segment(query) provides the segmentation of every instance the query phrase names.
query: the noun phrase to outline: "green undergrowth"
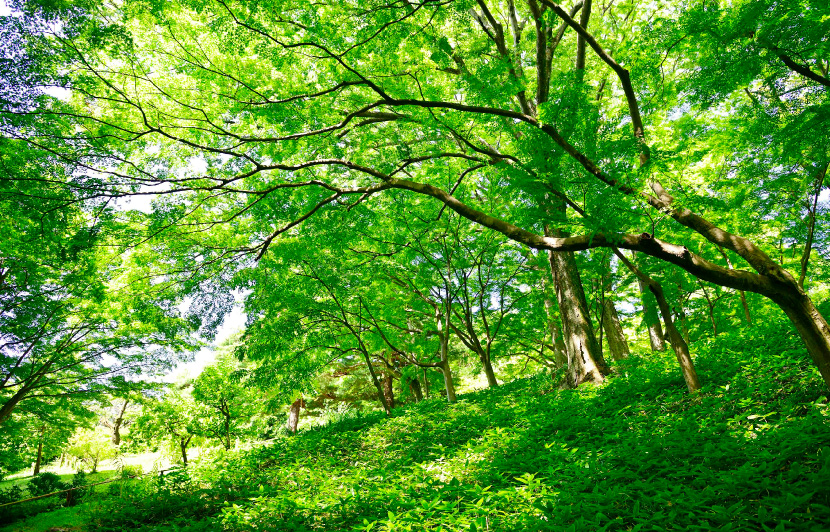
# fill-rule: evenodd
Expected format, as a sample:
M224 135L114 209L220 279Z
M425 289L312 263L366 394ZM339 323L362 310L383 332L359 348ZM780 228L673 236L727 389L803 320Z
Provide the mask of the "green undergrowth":
M395 412L390 420L377 413L352 416L251 451L219 454L164 482L137 483L91 509L88 530L276 530L443 530L447 531L514 530L799 530L826 531L830 518L830 421L824 385L793 337L753 330L694 346L704 390L689 396L672 355L638 355L616 366L616 376L603 386L561 391L544 375L461 396L454 406L436 398Z

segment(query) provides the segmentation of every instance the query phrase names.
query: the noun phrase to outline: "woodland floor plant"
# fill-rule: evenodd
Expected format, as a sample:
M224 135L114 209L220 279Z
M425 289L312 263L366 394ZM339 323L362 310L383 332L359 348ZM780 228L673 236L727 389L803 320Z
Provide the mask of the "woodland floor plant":
M328 425L287 436L250 451L223 452L211 460L191 464L186 473L160 485L156 480L135 484L89 512L88 530L172 531L186 525L205 530L251 531L256 530L587 530L824 530L830 518L830 492L825 481L830 471L830 409L822 382L807 361L796 337L775 327L760 327L751 331L721 334L716 341L696 345L698 369L706 383L700 392L689 396L670 355L637 354L615 366L616 375L603 386L561 391L547 374L460 396L456 405L433 399L394 411L390 419L379 413L347 417Z

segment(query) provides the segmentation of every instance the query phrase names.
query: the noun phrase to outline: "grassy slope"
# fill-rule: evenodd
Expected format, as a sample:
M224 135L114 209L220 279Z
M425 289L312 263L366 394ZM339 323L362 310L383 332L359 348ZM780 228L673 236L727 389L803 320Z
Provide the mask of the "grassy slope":
M194 465L187 476L167 480L160 490L154 483L137 484L108 499L91 504L66 522L88 530L386 530L825 530L830 522L830 417L823 385L791 338L764 337L756 329L755 336L720 338L718 345L696 346L698 367L705 384L704 392L690 398L670 354L656 360L651 354L618 367L619 375L602 387L557 392L551 380L542 376L463 396L454 406L437 399L397 411L391 420L375 414L345 419L256 450L221 455Z
M194 530L528 530L827 530L830 525L830 423L823 384L800 351L792 351L792 338L764 338L760 336L719 339L718 345L698 346L698 367L706 385L703 393L690 398L670 356L635 359L619 368L621 374L604 387L557 392L549 378L539 377L463 396L455 406L436 399L397 412L391 420L375 415L346 419L251 452L227 455L192 469L192 481L182 481L170 495L148 502L147 493L113 502L95 521L100 530L117 530L128 522L131 529L166 530L197 521ZM179 507L177 512L165 510L165 504Z

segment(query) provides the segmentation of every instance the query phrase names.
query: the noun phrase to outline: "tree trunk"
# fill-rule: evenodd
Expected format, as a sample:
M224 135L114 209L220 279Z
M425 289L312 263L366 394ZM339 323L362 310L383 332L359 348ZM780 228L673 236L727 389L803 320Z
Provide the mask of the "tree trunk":
M448 402L452 403L456 402L456 395L453 378L452 371L448 362L449 361L442 361L441 365L439 368L443 374L446 393Z
M33 475L38 475L40 472L40 468L42 460L42 456L43 442L46 426L47 425L43 424L40 430L40 436L38 446L36 461L34 466Z
M395 408L395 403L393 385L393 378L390 372L386 372L384 376L383 383L383 390L386 403L390 410Z
M630 352L620 321L619 316L612 301L606 297L604 302L603 323L603 327L608 343L610 353L614 360L620 360L629 356Z
M799 290L794 293L790 291L783 291L783 293L770 296L784 311L796 328L805 344L810 355L826 385L830 388L830 327L808 296Z
M430 391L430 387L429 376L427 370L427 368L423 368L422 373L423 373L424 383L424 396L427 400L429 397Z
M808 208L808 236L804 251L800 260L800 274L798 280L798 284L799 288L803 289L806 276L814 237L817 211L817 204L823 188L823 183L828 169L828 165L824 165L823 169L819 170L817 178L817 184L812 204L812 208Z
M300 414L300 410L303 404L303 400L302 396L293 402L290 408L287 426L289 431L292 433L296 433Z
M561 323L554 314L553 305L553 301L549 299L545 299L545 307L547 311L547 316L549 333L551 337L551 345L553 345L554 357L554 361L557 368L567 367L567 352L560 323Z
M230 415L227 411L224 414L224 446L226 450L230 450L231 446L230 439Z
M618 250L613 251L623 264L637 276L641 287L646 286L655 297L660 312L662 316L674 351L681 369L682 374L690 392L694 392L700 389L701 385L694 366L687 344L675 326L671 315L671 311L666 299L660 283L650 277L638 268Z
M0 424L10 417L11 414L14 409L21 400L26 397L30 390L29 388L24 387L19 390L0 407Z
M675 326L672 319L670 309L660 285L657 281L652 280L649 284L649 288L656 297L660 311L663 317L673 350L674 350L685 381L690 392L698 391L701 387L687 344Z
M496 378L490 357L485 353L480 353L479 357L483 365L484 370L488 383L488 387L492 388L498 386L498 382Z
M651 348L653 352L662 352L666 350L665 337L661 327L657 309L652 305L649 295L651 294L646 283L641 279L638 278L638 283L641 294L641 298L643 307L643 320L645 323L648 331Z
M122 425L126 409L131 401L125 399L122 407L118 415L113 424L113 433L112 440L113 444L117 446L120 445L121 439L120 429Z
M559 252L551 251L549 255L564 333L564 338L568 360L568 384L575 387L585 381L602 382L609 371L600 351L589 318L588 307L574 255L570 252Z
M415 398L416 403L423 401L424 398L420 381L414 377L408 379L408 385L412 394Z
M363 347L361 341L361 352L362 352L374 385L378 393L378 397L384 410L387 415L391 415L391 410L386 400L383 387L378 378L370 358L364 347Z
M456 397L454 383L452 373L448 359L448 347L451 330L449 326L449 318L450 320L449 308L445 309L445 313L443 320L440 312L436 307L435 315L437 328L439 333L440 341L440 356L441 362L439 368L443 374L448 403L455 403ZM450 306L447 301L446 306Z
M191 435L186 438L184 436L180 437L180 449L182 461L185 468L188 464L187 452L186 451L189 444L193 436Z

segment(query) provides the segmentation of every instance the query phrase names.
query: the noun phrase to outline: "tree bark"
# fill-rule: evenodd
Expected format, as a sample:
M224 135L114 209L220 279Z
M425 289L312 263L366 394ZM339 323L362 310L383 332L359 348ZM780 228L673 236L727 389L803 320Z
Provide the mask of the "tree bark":
M671 315L671 311L666 299L660 283L648 276L627 259L620 251L615 249L614 251L618 258L637 276L641 283L649 289L656 299L659 311L662 316L674 351L689 392L698 391L701 387L687 344L675 326Z
M40 468L42 460L43 441L46 427L45 423L41 426L37 454L36 461L34 466L33 475L38 475L40 472Z
M620 322L619 316L611 299L606 298L604 302L603 323L603 327L608 343L610 353L614 360L620 360L628 357L630 353L629 347Z
M452 403L456 402L456 395L453 378L452 371L447 361L443 361L439 369L440 369L443 375L444 379L445 388L448 402Z
M303 405L303 400L302 396L295 400L292 404L289 411L288 423L287 424L288 430L292 433L296 434L301 409Z
M649 297L651 293L646 283L642 279L638 278L638 283L641 294L641 298L643 309L643 320L645 323L648 331L651 348L653 352L662 352L666 350L665 340L665 336L661 326L657 310L652 304Z
M126 409L129 404L129 400L125 399L122 407L118 415L113 424L113 433L112 440L113 444L117 446L120 445L121 439L120 429L122 425Z
M700 390L701 384L695 369L689 350L688 345L674 324L669 306L665 298L661 285L656 281L652 280L649 284L649 288L654 294L657 300L660 311L663 316L673 350L674 350L685 381L690 392L694 392Z
M577 386L585 381L602 382L609 371L601 354L589 318L588 307L575 259L572 252L560 252L550 251L549 256L564 334L564 340L568 361L567 378L569 386Z
M490 358L486 353L480 353L480 359L483 365L485 374L488 382L488 387L492 388L498 386L498 384Z
M361 341L361 351L363 354L373 383L378 393L378 397L384 410L387 415L391 415L391 409L387 403L383 387L378 378L370 358Z
M188 464L187 452L186 451L189 444L192 438L192 435L185 437L184 436L180 437L180 442L179 440L181 456L185 468Z
M545 307L547 311L548 328L554 353L554 361L557 368L566 367L568 362L566 349L560 324L561 322L554 314L553 306L554 304L552 300L545 298Z
M450 335L449 319L450 319L449 309L445 309L443 317L437 307L435 313L437 327L440 339L440 356L441 362L439 366L444 378L445 388L448 402L453 403L456 401L456 396L452 372L448 360L448 346ZM449 295L445 306L449 306Z
M819 171L817 177L817 183L811 209L808 205L808 236L804 251L800 260L800 274L798 280L799 287L803 289L807 273L808 266L814 238L817 209L817 204L821 193L823 189L823 183L828 169L828 165L824 165Z
M802 291L789 291L785 290L780 293L774 295L770 298L781 307L794 325L802 338L813 361L817 367L826 385L830 388L830 327L808 296Z

